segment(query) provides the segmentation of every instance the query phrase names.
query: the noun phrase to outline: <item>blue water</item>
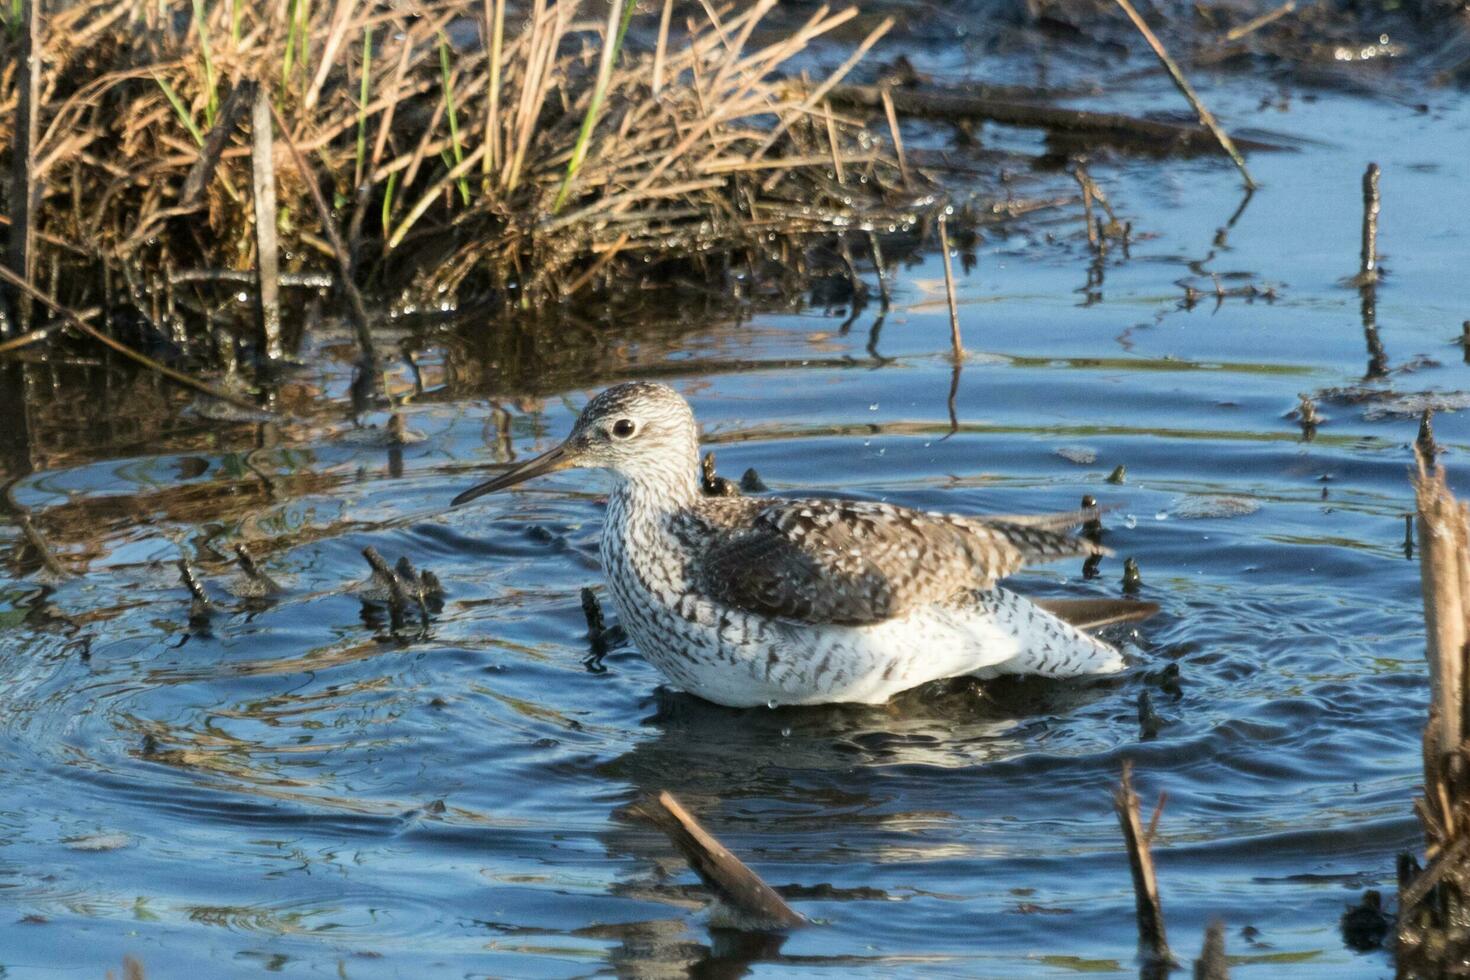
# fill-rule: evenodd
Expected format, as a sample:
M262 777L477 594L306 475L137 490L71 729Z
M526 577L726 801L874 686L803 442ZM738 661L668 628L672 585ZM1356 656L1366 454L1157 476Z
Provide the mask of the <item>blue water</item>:
M1272 84L1203 78L1203 92L1231 126L1291 134L1292 151L1251 156L1261 188L1246 204L1228 162L1095 156L1090 169L1135 231L1128 257L1115 247L1088 302L1089 253L1075 204L984 234L958 292L966 351L951 425L948 321L938 255L896 271L894 306L875 334L876 302L842 332L846 309L617 325L535 340L524 359L485 354L479 325L411 334L425 390L397 363L389 378L417 441L392 453L330 408L349 378L327 337L289 388L302 422L272 429L206 421L141 380L111 405L152 392L179 411L157 429L78 431L11 490L77 578L56 581L10 527L0 551L21 574L0 584L0 973L9 978L97 977L131 953L156 977L257 975L377 977L626 975L1041 976L1136 973L1132 890L1110 793L1129 758L1146 806L1167 793L1155 850L1170 939L1185 959L1218 917L1239 977L1390 976L1387 955L1346 949L1337 918L1369 886L1391 891L1395 854L1420 842L1413 814L1426 690L1417 567L1402 550L1414 406L1318 397L1325 421L1310 442L1289 416L1300 394L1359 385L1369 363L1358 293L1341 282L1357 270L1360 176L1370 158L1382 166L1384 282L1375 319L1390 374L1369 387L1403 393L1470 390L1458 336L1469 309L1469 102L1451 90L1378 100L1327 92L1260 109ZM1107 506L1108 558L1091 581L1071 562L1026 571L1014 584L1037 594L1117 596L1123 556L1136 557L1157 619L1110 633L1134 663L1121 677L1072 683L955 684L874 708L729 711L677 694L630 648L589 672L579 588L601 585L595 559L603 488L597 476L567 472L450 514L445 505L491 462L551 446L592 392L615 379L660 377L689 396L725 476L754 467L778 493L840 492L962 512L1065 510L1090 493ZM818 923L779 942L708 930L696 881L666 839L626 808L666 788L773 884L802 886L792 904ZM449 595L426 631L393 634L364 588L366 545L435 571ZM284 592L270 601L244 597L229 553L245 540ZM173 561L193 560L217 607L208 625L193 622ZM1184 305L1180 279L1210 291L1211 272L1276 294ZM1465 491L1466 416L1435 419L1454 486ZM1168 85L1145 73L1128 84L1133 105L1173 105ZM1146 690L1166 724L1142 742L1135 703ZM987 146L1035 151L1036 136L986 127ZM1017 194L1069 192L1066 175L1027 176Z

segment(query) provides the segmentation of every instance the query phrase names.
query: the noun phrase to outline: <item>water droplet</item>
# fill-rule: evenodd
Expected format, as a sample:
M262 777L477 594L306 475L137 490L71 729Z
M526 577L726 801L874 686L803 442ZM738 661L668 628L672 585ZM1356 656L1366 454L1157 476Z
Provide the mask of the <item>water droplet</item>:
M767 705L768 709L774 710L777 706L777 701L773 698L767 701Z
M788 726L781 728L781 733L782 737L790 737L791 733L791 728Z
M1124 523L1126 528L1133 529L1137 527L1137 517L1132 514L1126 515Z
M1168 517L1168 512L1162 510L1155 513L1155 521L1165 521Z
M869 405L869 411L877 411L879 408L879 402L874 402Z

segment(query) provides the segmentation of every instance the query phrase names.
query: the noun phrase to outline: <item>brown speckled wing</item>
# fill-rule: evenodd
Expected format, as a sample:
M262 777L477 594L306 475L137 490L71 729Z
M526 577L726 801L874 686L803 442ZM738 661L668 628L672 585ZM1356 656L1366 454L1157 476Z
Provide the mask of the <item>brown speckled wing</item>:
M882 621L924 604L943 601L966 589L984 588L1019 569L1025 562L1096 552L1091 542L1043 527L916 511L879 503L832 500L775 501L722 522L722 511L713 511L694 571L703 589L715 599L762 615L815 624L864 624Z

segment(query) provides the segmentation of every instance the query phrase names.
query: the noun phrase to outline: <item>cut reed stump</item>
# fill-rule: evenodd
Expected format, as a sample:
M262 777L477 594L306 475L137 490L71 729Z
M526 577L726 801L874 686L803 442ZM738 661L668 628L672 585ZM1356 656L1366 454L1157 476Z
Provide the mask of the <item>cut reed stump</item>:
M1470 667L1470 508L1456 499L1447 487L1445 470L1416 445L1417 472L1414 476L1426 639L1431 687L1429 715L1423 738L1424 795L1414 802L1425 836L1427 868L1407 855L1400 865L1397 947L1400 977L1470 976L1470 793L1470 748L1466 744L1466 683Z
M780 895L703 828L673 795L663 790L656 799L648 801L640 808L670 839L715 898L718 905L713 920L723 925L753 931L782 931L807 925L807 920L791 908Z
M1356 281L1359 286L1369 286L1378 281L1380 275L1377 246L1378 224L1381 211L1380 168L1376 163L1368 163L1363 179L1363 215L1360 257L1360 269Z

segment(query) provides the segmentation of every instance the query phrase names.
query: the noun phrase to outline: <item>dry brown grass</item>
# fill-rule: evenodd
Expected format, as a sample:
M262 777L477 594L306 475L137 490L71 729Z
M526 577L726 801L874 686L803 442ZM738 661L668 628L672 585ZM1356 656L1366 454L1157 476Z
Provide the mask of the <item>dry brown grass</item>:
M229 98L239 82L263 85L313 174L302 174L277 134L275 149L282 269L333 271L332 249L307 193L306 180L319 181L348 243L358 285L440 296L474 290L520 309L677 269L707 282L789 260L813 239L864 221L891 221L914 201L887 146L855 120L833 112L822 97L891 26L879 23L830 77L797 85L782 68L819 38L854 19L856 10L818 8L805 23L774 41L754 44L758 25L775 1L691 7L656 2L633 14L644 49L605 60L606 33L620 25L604 6L566 0L402 2L92 0L45 13L39 174L43 184L37 284L75 304L98 301L99 268L145 310L169 271L255 268L247 99ZM16 94L12 32L0 31L0 141L8 149ZM598 88L604 92L581 154L577 141Z

